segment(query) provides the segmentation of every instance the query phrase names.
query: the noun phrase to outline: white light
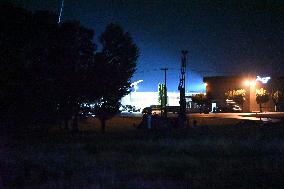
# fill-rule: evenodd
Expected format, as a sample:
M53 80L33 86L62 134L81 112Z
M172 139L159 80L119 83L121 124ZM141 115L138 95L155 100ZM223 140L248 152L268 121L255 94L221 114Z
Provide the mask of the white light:
M143 82L143 80L138 80L138 81L131 83L131 85L130 86L134 88L134 92L136 92L138 88L138 84L141 82Z
M256 81L259 81L265 84L272 78L270 77L263 77L257 76Z
M61 22L61 18L64 5L64 0L62 0L61 5L59 16L58 20L58 24L62 23Z
M139 88L136 84L134 87L135 93Z

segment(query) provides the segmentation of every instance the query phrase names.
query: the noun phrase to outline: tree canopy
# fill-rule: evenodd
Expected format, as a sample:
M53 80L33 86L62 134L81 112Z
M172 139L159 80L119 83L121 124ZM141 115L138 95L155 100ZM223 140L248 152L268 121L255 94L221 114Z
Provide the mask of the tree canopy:
M17 125L18 129L27 124L42 120L47 121L54 117L54 111L56 104L53 99L52 78L52 74L49 66L52 61L52 55L54 52L54 45L56 41L54 37L57 30L56 18L54 14L44 11L40 11L33 13L9 3L2 3L0 6L0 19L1 23L0 36L0 78L1 86L0 93L1 121L12 124Z
M227 99L232 100L239 105L242 106L242 111L243 109L243 105L246 99L245 97L246 95L246 91L243 89L237 89L239 90L235 90L227 91L229 92L225 93L225 97L226 95Z
M199 94L195 94L197 95L192 96L192 101L198 105L202 105L201 106L205 105L209 105L210 104L210 100L212 100L205 95L206 94L201 93Z
M272 99L275 105L275 111L279 111L279 105L283 97L283 95L281 91L279 90L275 90L277 91L273 91L272 94Z
M129 93L130 79L135 71L137 59L139 55L138 50L129 33L124 31L118 24L109 24L106 29L99 38L102 48L101 52L96 52L96 46L93 41L94 31L83 26L77 21L68 21L64 23L58 24L56 15L50 12L43 11L31 12L22 8L9 3L2 3L0 6L0 19L2 26L0 29L0 82L1 86L0 91L0 98L1 122L10 125L21 125L25 129L30 125L40 122L44 122L60 120L64 120L66 130L68 127L68 123L73 117L73 129L78 130L78 114L80 110L80 104L85 103L97 103L96 113L101 120L105 120L117 113L120 105L120 99L125 95Z
M97 54L95 59L97 71L99 75L100 80L99 82L102 87L102 94L101 98L97 101L95 111L96 114L101 121L102 127L102 131L105 132L105 121L113 116L119 112L120 100L123 96L127 95L130 91L130 80L135 71L136 67L137 60L139 55L139 51L132 38L128 32L124 32L122 28L116 24L112 23L107 26L105 31L101 34L100 38L100 42L102 45L102 52L98 53Z
M262 112L262 104L268 102L269 100L269 94L265 89L261 88L260 89L256 89L256 101L259 105L260 109L260 112Z

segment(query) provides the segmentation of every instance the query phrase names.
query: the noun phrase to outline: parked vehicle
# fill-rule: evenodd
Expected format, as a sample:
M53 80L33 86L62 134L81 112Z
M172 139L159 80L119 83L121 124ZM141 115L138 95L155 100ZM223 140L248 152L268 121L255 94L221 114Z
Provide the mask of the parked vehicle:
M128 105L123 105L123 107L122 105L120 109L122 113L123 112L126 113L124 112L128 113L126 112L131 113L136 112L140 112L141 109L139 108L134 107L136 106Z
M213 109L213 113L238 113L242 111L242 109L237 105L233 105L231 106L220 106L216 108Z

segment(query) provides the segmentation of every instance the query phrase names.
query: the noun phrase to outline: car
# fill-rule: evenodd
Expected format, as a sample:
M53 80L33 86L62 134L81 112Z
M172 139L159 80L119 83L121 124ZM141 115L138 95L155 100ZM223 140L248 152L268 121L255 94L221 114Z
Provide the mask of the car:
M242 111L242 109L237 105L232 105L228 106L220 106L218 107L213 109L213 112L216 113L238 113Z

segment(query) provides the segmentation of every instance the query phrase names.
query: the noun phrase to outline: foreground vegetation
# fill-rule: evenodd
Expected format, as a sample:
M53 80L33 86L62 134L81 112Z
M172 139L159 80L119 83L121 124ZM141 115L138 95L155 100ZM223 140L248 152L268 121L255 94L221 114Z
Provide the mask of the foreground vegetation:
M106 134L101 134L94 125L85 124L81 124L82 133L71 135L54 131L46 135L38 135L7 138L1 144L1 154L0 165L1 175L5 188L92 188L96 189L111 188L142 188L229 188L283 188L284 168L283 162L284 154L284 128L281 124L256 126L252 125L243 125L228 127L203 127L180 130L171 130L160 132L138 130L132 126L111 126ZM91 126L94 130L90 131Z

